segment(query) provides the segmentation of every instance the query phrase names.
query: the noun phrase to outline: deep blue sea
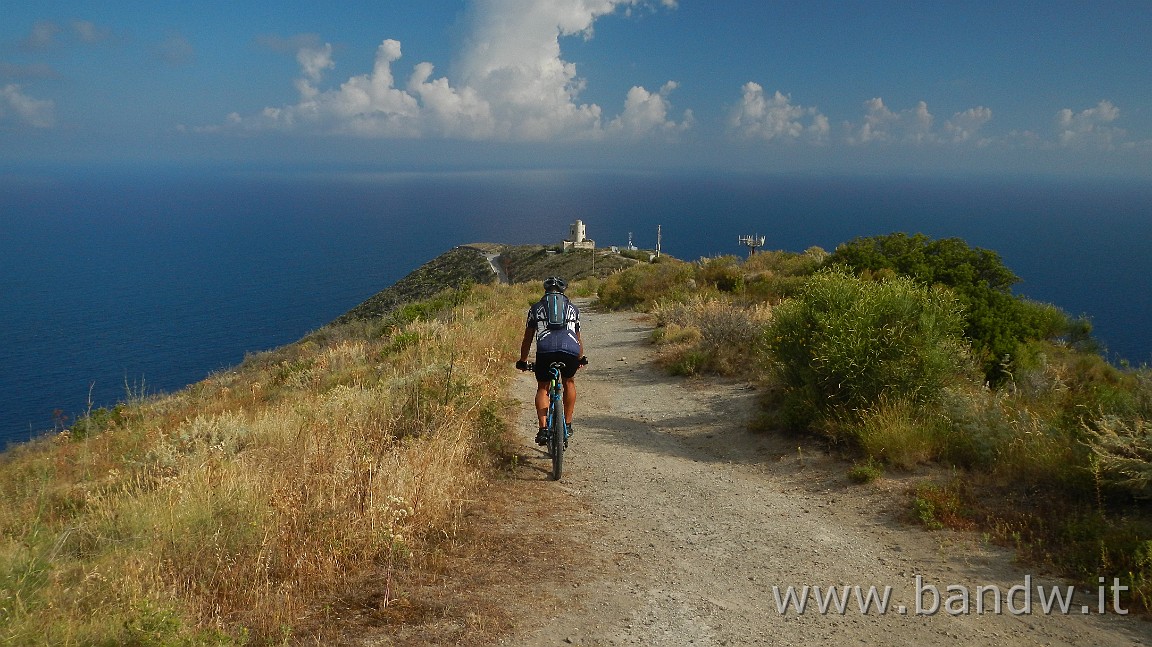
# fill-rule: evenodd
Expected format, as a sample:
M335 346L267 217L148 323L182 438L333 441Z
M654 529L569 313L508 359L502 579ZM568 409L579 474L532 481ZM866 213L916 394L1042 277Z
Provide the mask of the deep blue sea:
M289 343L318 328L450 247L471 242L544 243L562 240L572 220L581 219L598 246L625 245L630 231L637 246L653 248L659 224L665 253L682 258L746 253L736 242L739 234L765 234L768 248L801 251L814 244L829 250L852 237L900 231L966 239L971 245L994 249L1022 279L1015 292L1091 317L1110 357L1138 364L1152 362L1152 183L1061 179L833 177L740 175L634 174L563 171L389 174L159 170L0 173L0 446L74 419L92 406L108 406L128 396L172 391L240 362L246 354Z

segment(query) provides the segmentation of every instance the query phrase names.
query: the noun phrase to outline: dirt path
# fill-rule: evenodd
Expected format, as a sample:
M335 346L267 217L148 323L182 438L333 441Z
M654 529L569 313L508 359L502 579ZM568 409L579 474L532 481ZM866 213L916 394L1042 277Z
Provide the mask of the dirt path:
M985 613L976 614L976 586L997 585L1004 596L1030 572L1013 565L1010 554L968 534L922 531L895 520L904 498L902 483L890 480L864 486L848 483L845 464L785 437L750 434L746 429L756 395L743 384L666 377L650 365L649 325L630 314L584 312L585 349L594 362L581 373L575 434L561 483L546 480L547 462L532 444L531 378L525 375L515 389L521 398L525 465L519 474L529 495L561 505L561 513L541 518L532 550L549 567L526 575L529 593L519 600L517 632L502 642L508 645L673 645L867 644L1127 645L1152 643L1152 623L1111 613L1098 615L1096 590L1079 593L1068 614L1043 613L1035 588L1059 583L1038 573L1032 582L1031 613L1010 615L1005 598L1000 615L991 611L992 593L985 594ZM831 586L892 587L887 613L861 613L855 595L848 598L846 613L818 613L810 596L805 614L779 612L773 587ZM931 607L932 594L916 595L916 577L941 590L941 602L959 592L944 590L949 585L968 587L970 615L916 614L917 599ZM1026 603L1020 592L1013 599L1018 610Z

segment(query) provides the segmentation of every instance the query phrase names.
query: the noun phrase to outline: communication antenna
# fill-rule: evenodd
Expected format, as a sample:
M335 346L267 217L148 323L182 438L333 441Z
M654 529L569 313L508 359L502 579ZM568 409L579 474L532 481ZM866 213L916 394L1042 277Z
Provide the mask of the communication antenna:
M757 249L764 246L766 237L756 234L752 235L745 235L737 237L740 245L745 246L749 248L749 257L755 254Z

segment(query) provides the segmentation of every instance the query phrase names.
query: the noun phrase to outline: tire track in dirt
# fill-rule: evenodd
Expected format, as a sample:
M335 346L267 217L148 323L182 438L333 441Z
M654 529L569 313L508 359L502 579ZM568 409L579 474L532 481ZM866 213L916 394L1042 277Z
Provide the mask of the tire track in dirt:
M547 459L532 444L534 428L531 399L535 382L524 374L513 388L521 403L522 466L517 473L526 495L558 507L557 512L533 519L534 550L553 566L538 577L523 573L533 592L509 609L518 628L502 645L750 645L843 643L877 645L932 644L1059 645L1152 645L1152 624L1134 617L1096 614L1096 591L1078 596L1070 614L1042 615L1034 595L1031 615L975 614L975 586L996 585L1005 593L1027 574L1012 563L1011 555L967 533L927 532L897 521L904 485L890 478L863 487L847 482L845 463L793 438L746 431L755 409L755 392L742 383L668 377L651 365L650 325L631 313L582 312L584 346L593 363L579 374L575 433L560 484L547 480ZM779 612L772 587L847 585L893 587L888 614L861 613L852 597L845 613ZM970 615L916 615L915 576L944 590L951 583L971 590ZM1037 576L1032 586L1059 583Z

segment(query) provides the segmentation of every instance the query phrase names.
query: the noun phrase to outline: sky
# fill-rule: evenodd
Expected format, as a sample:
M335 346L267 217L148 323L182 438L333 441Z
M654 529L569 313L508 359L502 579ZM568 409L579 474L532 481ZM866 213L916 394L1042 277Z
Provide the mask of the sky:
M1152 178L1152 6L1148 0L1051 1L717 0L538 0L144 1L0 0L0 167L113 163L414 169L505 168L703 169L790 172L1083 174Z

